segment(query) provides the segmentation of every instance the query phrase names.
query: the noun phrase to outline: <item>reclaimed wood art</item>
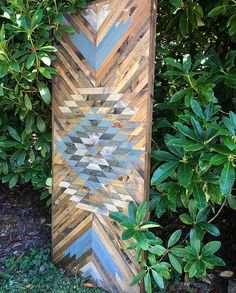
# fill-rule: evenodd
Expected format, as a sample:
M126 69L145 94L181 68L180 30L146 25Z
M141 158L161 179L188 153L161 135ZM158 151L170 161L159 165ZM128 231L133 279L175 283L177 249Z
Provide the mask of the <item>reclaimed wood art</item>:
M76 32L69 35L65 34L57 46L58 58L55 65L61 75L53 79L53 197L52 212L53 230L52 234L53 258L55 262L69 270L91 278L101 287L112 292L140 292L139 284L131 288L129 284L140 269L134 258L133 252L122 250L124 243L120 241L121 230L108 216L110 211L126 211L129 201L141 202L147 200L149 176L149 163L152 102L151 98L153 82L155 34L155 5L153 0L109 0L105 1L95 1L86 8L72 15L65 15L65 24L74 27Z

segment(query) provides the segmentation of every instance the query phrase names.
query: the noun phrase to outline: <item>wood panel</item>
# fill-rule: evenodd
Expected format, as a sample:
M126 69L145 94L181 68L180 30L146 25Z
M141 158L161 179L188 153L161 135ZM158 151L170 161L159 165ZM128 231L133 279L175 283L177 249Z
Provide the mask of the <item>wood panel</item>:
M61 75L53 79L53 194L52 215L53 227L52 234L53 258L56 263L71 271L93 279L101 287L112 292L140 292L140 286L129 287L130 282L140 269L134 258L133 251L123 251L124 243L120 241L121 230L108 216L110 211L126 211L130 200L138 203L148 199L148 190L150 157L153 74L154 66L155 22L156 8L153 0L108 0L92 2L86 10L80 10L72 15L65 15L65 24L75 27L76 32L70 35L64 35L57 46L58 58L55 65Z

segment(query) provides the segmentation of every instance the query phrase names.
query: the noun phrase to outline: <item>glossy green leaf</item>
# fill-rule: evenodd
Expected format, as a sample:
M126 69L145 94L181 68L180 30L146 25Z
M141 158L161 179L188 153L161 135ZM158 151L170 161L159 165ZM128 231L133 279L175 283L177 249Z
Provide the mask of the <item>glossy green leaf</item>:
M225 263L221 258L214 255L209 255L211 256L204 256L204 261L208 262L209 263L214 265L215 266L225 266Z
M144 283L145 289L147 293L152 293L152 287L150 274L148 271L144 278Z
M196 15L197 15L201 17L203 17L203 10L199 3L195 2L193 2L193 7L192 5L193 11Z
M181 221L186 224L188 225L192 225L193 224L193 220L189 215L185 213L186 214L181 214L180 217Z
M227 199L228 201L228 203L230 207L231 208L235 210L236 210L236 199L232 196L231 196Z
M25 161L26 155L26 151L21 151L19 155L18 156L17 161L16 161L18 166L21 166Z
M164 137L165 144L169 151L178 157L182 158L184 154L184 152L183 148L169 144L169 143L173 138L174 140L174 136L168 134L167 133Z
M24 103L27 109L31 111L32 109L32 104L28 94L25 94L24 99Z
M225 164L220 176L220 189L223 195L230 193L235 181L235 170L231 162L229 161L226 163Z
M203 222L198 224L200 225L200 226L209 233L214 236L220 236L220 232L218 228L212 224L211 223Z
M126 220L119 223L121 226L126 228L129 229L133 230L134 229L134 225L131 221L130 219L128 220Z
M40 132L42 132L42 133L46 131L46 125L44 121L41 116L37 116L37 126Z
M182 70L182 66L180 62L175 59L174 59L170 57L166 58L164 60L166 64L175 68Z
M159 256L163 255L166 251L166 250L163 246L159 245L156 245L148 249L148 251Z
M212 149L217 152L221 154L223 154L227 156L232 155L232 151L229 150L226 146L217 144L213 144L215 145L211 145Z
M134 239L135 238L137 242L141 249L142 248L143 250L147 250L149 246L147 238L146 238L144 233L139 231L136 231L134 235Z
M42 20L43 16L43 10L40 6L35 12L31 20L31 27L33 28L37 25L39 25Z
M190 164L188 163L181 163L178 168L177 175L178 180L180 184L181 185L185 187L186 187L190 184L193 174L192 168Z
M179 230L175 231L170 237L168 241L168 248L169 248L175 245L179 240L182 234L182 232L179 228Z
M210 103L209 103L205 109L204 113L207 120L212 117L213 112L214 108L214 104L212 102Z
M196 116L200 117L200 118L204 119L204 114L200 105L196 100L193 100L191 104L192 109Z
M9 67L7 63L1 63L0 66L0 78L2 78L6 76L8 72Z
M57 50L54 46L48 45L46 46L41 47L40 46L39 51L50 52L56 52Z
M177 102L178 101L186 95L187 89L181 89L181 90L176 92L171 98L170 102L173 103Z
M49 192L46 190L42 192L40 196L40 200L44 200L49 196Z
M183 70L186 72L184 73L189 73L190 69L191 69L192 61L191 56L190 54L186 54L185 56L184 54L183 61Z
M29 152L29 157L32 163L33 162L35 161L35 154L33 149L31 148Z
M0 146L3 148L7 148L16 147L20 144L19 143L18 141L7 140L3 140L5 141L0 142Z
M19 178L19 174L16 174L10 179L9 183L9 187L10 189L14 187L17 183Z
M123 222L124 221L129 221L129 218L127 216L120 212L110 212L109 217L110 215L110 218L118 222L119 223Z
M203 139L203 130L199 122L193 117L191 117L191 122L193 126L194 130L195 133L198 138L202 141Z
M194 131L187 126L179 122L175 122L174 124L181 133L182 133L189 138L195 140L195 141L199 141L199 139L194 132Z
M27 59L26 63L26 67L28 70L34 65L35 61L35 54L37 53L33 52L31 53L30 53Z
M164 197L160 197L158 202L156 206L155 213L156 211L156 216L159 218L165 213L167 208L167 204L165 199Z
M27 134L31 134L33 130L32 129L34 122L34 116L29 114L31 114L31 112L26 116L25 123L25 130Z
M71 33L75 33L76 31L74 27L70 26L64 26L63 29L64 32L71 34Z
M218 251L219 250L221 246L221 242L219 241L210 241L212 242L208 242L203 248L202 251L203 255L211 255Z
M236 129L236 114L234 112L230 111L229 113L230 119L235 129Z
M222 119L226 127L234 137L235 134L235 129L234 125L228 117L223 117Z
M188 206L189 213L192 219L195 219L196 217L197 212L197 208L193 199L191 199L190 201L189 199Z
M164 151L153 151L151 155L153 159L161 161L178 161L179 159L178 157L168 152Z
M46 54L44 52L44 56L42 53L42 56L40 58L43 63L48 66L52 65L51 64L51 60L50 57Z
M164 164L157 168L157 169L154 173L151 180L151 185L155 185L159 184L169 177L175 170L177 168L178 164L179 163L175 161L171 161Z
M198 208L204 208L206 204L206 196L200 184L196 182L194 182L193 184L192 182L193 190L193 195L196 202Z
M199 276L205 276L206 272L206 267L203 261L204 260L198 260L200 259L196 260L196 269Z
M139 272L135 277L130 284L130 286L133 286L139 282L143 279L147 272L146 270L143 270Z
M4 96L4 94L3 83L1 83L0 86L0 97Z
M224 146L225 144L228 148L229 149L232 151L236 148L236 144L232 138L228 137L224 137L223 140Z
M163 277L158 273L154 270L152 268L151 272L152 270L152 275L155 282L158 286L159 288L164 289L164 284Z
M182 0L169 0L170 3L176 8L184 7L183 6L184 4Z
M52 78L51 73L44 67L38 67L38 70L45 78L50 79Z
M6 174L8 175L2 177L2 183L4 183L9 182L12 177L15 175L11 173Z
M186 252L185 253L185 249L186 248L182 247L175 246L170 249L171 254L172 254L178 257L183 258L185 256Z
M210 163L212 165L220 165L224 164L227 160L227 156L226 156L222 154L217 154L215 155L211 158Z
M9 69L13 71L18 72L20 71L20 67L19 63L18 63L15 61L11 61L9 64Z
M211 10L210 11L208 14L208 17L215 17L222 13L226 13L225 12L228 6L226 5L220 5L222 6L217 6L215 7Z
M168 142L169 145L173 145L175 146L182 147L187 150L192 151L198 151L204 148L205 146L202 144L190 141L185 139L179 138L173 138L172 140L171 138Z
M179 24L179 28L182 35L185 36L188 34L189 30L189 26L188 19L189 19L185 11L182 11L180 15Z
M182 267L180 263L179 262L176 257L170 254L168 254L168 255L170 262L175 270L181 274L182 274Z
M140 226L141 229L145 229L156 228L161 227L160 224L157 223L152 221L148 221L146 222L145 222L142 224Z
M8 130L10 135L16 140L19 142L21 142L21 138L17 131L17 130L10 126L8 126Z
M134 230L126 229L128 230L124 230L122 233L121 239L124 240L124 241L129 239L133 237L135 233L135 231Z
M193 277L197 274L196 265L195 263L192 263L189 271L189 277L192 278Z
M49 90L45 83L41 82L38 82L38 87L40 94L42 98L46 104L50 104L51 100L51 95Z
M131 201L128 206L128 215L130 219L132 222L133 223L135 223L135 217L137 208L134 202Z
M197 255L198 253L199 255L200 249L200 241L195 230L191 229L190 234L190 241L191 247Z
M144 220L146 215L147 207L147 203L145 200L137 209L135 219L136 222L139 226Z

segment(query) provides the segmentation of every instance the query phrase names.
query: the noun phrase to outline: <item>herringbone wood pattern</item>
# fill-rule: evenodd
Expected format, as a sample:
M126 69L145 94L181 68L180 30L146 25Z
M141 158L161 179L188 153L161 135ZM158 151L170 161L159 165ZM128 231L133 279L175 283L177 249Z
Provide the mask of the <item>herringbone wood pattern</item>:
M58 58L55 65L60 73L53 81L53 212L53 257L56 262L70 270L91 278L100 286L112 292L140 292L138 285L130 288L129 284L139 269L132 252L123 250L124 243L119 240L121 231L114 222L108 218L109 211L126 211L128 203L133 200L138 203L147 198L148 186L151 116L151 94L154 64L153 52L154 48L155 8L152 0L143 1L139 0L108 0L93 2L87 9L65 17L65 24L73 26L77 32L71 35L64 35L58 46Z

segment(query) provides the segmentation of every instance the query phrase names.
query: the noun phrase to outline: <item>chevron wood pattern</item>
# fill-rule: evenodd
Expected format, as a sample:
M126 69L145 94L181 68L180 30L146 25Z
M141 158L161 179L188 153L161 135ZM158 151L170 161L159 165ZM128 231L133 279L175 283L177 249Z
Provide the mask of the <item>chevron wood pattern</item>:
M153 0L105 0L92 2L86 10L80 10L72 15L65 15L65 24L75 27L76 32L70 35L65 34L57 46L58 58L55 65L61 75L53 78L53 195L52 213L53 229L52 234L53 258L56 263L72 272L90 278L103 288L111 292L141 292L139 285L130 288L129 284L140 269L132 251L123 251L124 243L120 241L121 230L108 216L110 211L127 211L128 202L133 201L139 203L148 198L149 164L153 76L154 65L155 25L156 6Z

